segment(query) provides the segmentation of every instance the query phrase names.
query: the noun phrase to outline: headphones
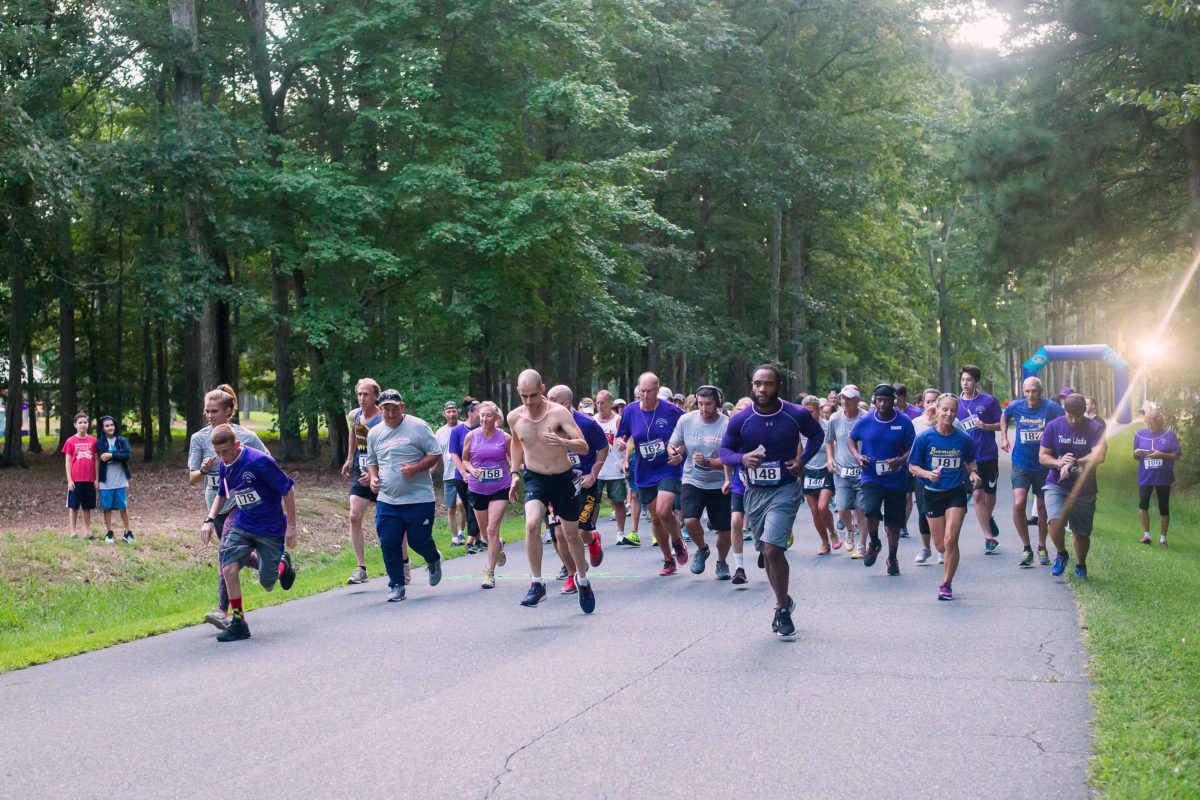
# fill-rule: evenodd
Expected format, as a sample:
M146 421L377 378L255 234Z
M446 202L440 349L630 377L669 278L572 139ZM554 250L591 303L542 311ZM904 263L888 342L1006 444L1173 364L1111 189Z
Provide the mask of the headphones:
M697 388L696 392L697 396L701 391L710 390L716 393L718 407L723 406L724 402L722 391L718 387L710 385L703 385Z

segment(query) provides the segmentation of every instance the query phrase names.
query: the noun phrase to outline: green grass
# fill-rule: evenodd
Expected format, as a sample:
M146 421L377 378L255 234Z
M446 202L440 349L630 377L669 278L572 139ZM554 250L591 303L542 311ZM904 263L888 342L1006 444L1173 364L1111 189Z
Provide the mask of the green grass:
M123 560L110 565L122 578L114 581L98 573L94 582L65 585L48 584L33 567L0 584L0 673L196 624L216 603L216 564L202 567L188 566L182 553L169 549L169 540L162 540L162 545L149 551L120 548ZM296 554L297 580L290 592L265 592L249 572L243 572L243 590L248 611L342 586L356 564L351 548L345 548L338 554ZM13 564L52 566L68 563L91 543L66 539L60 534L47 532L20 542L10 534L0 546L3 558ZM450 559L464 554L463 547L449 548L449 533L443 519L438 522L434 533L439 549ZM506 542L524 539L524 519L517 517L502 522L501 533ZM379 547L367 547L367 568L373 576L384 574ZM412 553L413 567L423 565L423 559Z
M1100 684L1091 696L1095 711L1093 782L1105 796L1113 798L1200 798L1200 620L1195 609L1200 592L1200 491L1173 492L1168 550L1158 547L1157 503L1151 503L1151 547L1138 543L1141 532L1136 505L1136 463L1131 457L1133 430L1128 430L1111 440L1108 460L1098 475L1100 488L1087 581L1070 580L1082 613L1093 678Z

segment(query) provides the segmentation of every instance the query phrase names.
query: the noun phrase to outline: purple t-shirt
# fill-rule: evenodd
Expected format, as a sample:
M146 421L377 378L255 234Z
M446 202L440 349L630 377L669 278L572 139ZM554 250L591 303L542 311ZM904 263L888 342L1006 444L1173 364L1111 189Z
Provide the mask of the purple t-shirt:
M923 414L923 409L911 403L908 403L902 413L911 421L915 419Z
M231 520L232 524L254 535L282 537L286 534L287 519L282 508L282 499L295 483L278 466L271 456L244 446L238 457L229 466L220 461L217 494L222 497L232 497L236 506Z
M1138 486L1172 485L1174 481L1174 463L1171 459L1143 457L1138 461ZM1133 449L1169 453L1181 453L1181 445L1177 435L1171 429L1165 429L1157 435L1152 435L1148 428L1135 432Z
M998 458L998 448L996 442L996 432L991 430L983 430L978 427L979 422L992 424L1001 423L1002 413L1000 405L994 396L981 392L969 400L960 396L957 417L962 423L963 429L970 435L975 446L977 461L986 461Z
M586 454L568 452L573 470L578 470L582 476L590 473L595 465L598 453L608 447L608 438L602 427L591 416L574 409L572 413L575 422L579 428L589 448Z
M651 487L670 479L681 480L683 464L670 465L667 447L678 420L685 412L673 404L660 399L652 412L644 410L640 402L628 406L622 415L617 434L618 438L631 437L637 458L634 481L636 487Z
M746 470L745 480L751 486L780 486L796 480L786 468L786 462L795 458L802 434L807 439L802 456L806 464L823 445L825 433L820 424L807 409L781 400L779 410L770 414L762 414L752 405L735 414L730 420L721 444L720 459L723 464L740 467L742 463L742 455L754 451L761 445L765 451L762 463L756 470Z
M1056 459L1070 453L1078 459L1087 455L1105 438L1105 426L1097 420L1085 418L1078 428L1071 427L1067 417L1063 416L1052 420L1047 423L1041 439L1041 446L1049 449ZM1097 494L1096 469L1084 470L1078 474L1071 474L1066 481L1060 479L1060 470L1050 467L1046 484L1059 486L1065 490L1073 490L1081 475L1085 475L1084 481L1079 486L1079 494L1083 497L1093 497Z
M452 428L447 448L448 452L458 455L461 458L463 450L463 444L467 435L472 431L478 429L480 426L470 427L466 423L457 425Z
M506 439L505 433L497 427L491 439L484 439L482 426L471 431L465 443L469 452L471 465L476 469L482 471L480 477L468 476L468 488L470 492L482 495L490 495L509 490L511 486L511 477L508 466Z

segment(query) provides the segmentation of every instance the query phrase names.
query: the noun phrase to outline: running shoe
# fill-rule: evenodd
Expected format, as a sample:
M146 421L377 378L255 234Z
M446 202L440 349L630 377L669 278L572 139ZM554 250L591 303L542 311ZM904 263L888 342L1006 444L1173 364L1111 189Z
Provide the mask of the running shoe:
M465 537L460 534L453 535L450 543L452 547L457 546L461 546L465 544Z
M943 565L945 560L944 553L939 553L937 559L937 565Z
M1037 559L1040 565L1045 565L1051 564L1047 549L1044 547L1039 547L1037 551Z
M488 589L493 589L496 585L495 575L494 571L490 571L484 570L484 579L481 584L481 588Z
M886 561L887 571L888 576L896 576L900 575L900 570L898 564L898 560L890 557Z
M931 556L931 552L929 548L925 547L921 547L914 559L914 563L922 565L926 564Z
M1165 548L1169 547L1168 546L1167 540L1165 536L1160 536L1160 540L1159 543L1161 547Z
M685 542L692 541L690 535L685 528L682 532L682 538Z
M752 532L746 531L743 535L743 541L752 541L753 537Z
M860 544L855 547L851 553L851 559L863 559L863 554L862 545Z
M744 568L739 567L735 569L732 579L732 585L742 585L748 582Z
M787 541L786 545L789 549L793 545L794 541L794 533L790 533Z
M600 566L603 560L604 554L599 534L595 533L593 536L593 541L586 546L589 554L589 562L592 567L596 567Z
M843 521L839 517L836 522L836 526L837 530L841 531L845 531L845 526Z
M566 580L569 576L568 570L564 564L560 569L560 570L556 577L556 580Z
M545 599L547 592L543 583L536 581L532 581L531 586L526 595L520 604L526 607L535 607L540 602Z
M1083 579L1087 580L1087 570L1086 566L1077 564L1075 568L1074 574L1076 578Z
M999 545L998 539L994 538L989 538L985 540L985 554L991 554L995 553Z
M398 585L390 588L389 593L386 599L386 602L396 602L403 601L406 596L406 591L403 585Z
M711 553L708 547L702 550L698 548L693 559L691 569L692 574L702 574L705 569L707 559Z
M575 581L574 576L569 576L560 589L560 594L567 595L575 594L578 590Z
M685 565L688 563L690 557L686 546L683 541L677 541L672 543L672 547L676 557L676 560L680 566Z
M641 545L640 538L636 532L631 532L631 533L623 536L617 543L618 546L625 546L640 547Z
M994 519L994 517L989 517L989 526L992 538L998 537L1000 531L998 525Z
M1140 538L1139 542L1148 545L1152 544L1152 540L1148 533L1146 533Z
M842 545L842 540L835 531L831 535L832 549L836 550L840 549Z
M135 541L132 531L126 530L123 535L122 541L127 544L133 544Z
M1034 553L1030 547L1026 547L1023 551L1021 558L1018 562L1018 566L1025 567L1031 566L1034 559Z
M365 568L357 567L346 581L346 585L354 585L366 583L369 579L367 571Z
M900 538L909 538L909 533L907 527L901 527L899 533Z
M938 594L938 601L948 601L953 599L953 595L950 586L943 582L939 587Z
M586 614L591 614L595 608L595 598L594 593L590 583L579 587L579 604L582 611Z
M229 626L229 617L224 613L219 610L214 610L207 613L204 617L204 621L223 631Z
M1061 576L1065 571L1065 569L1069 560L1069 556L1065 550L1057 553L1050 573L1055 576Z
M776 634L782 637L787 637L795 634L795 627L788 609L777 609L775 613L775 619L773 623L773 629Z
M111 544L115 543L115 536L113 531L109 530L106 534L104 539L104 543ZM1148 537L1145 541L1149 541Z
M614 511L610 513L608 517L609 521L616 521L616 516L615 511Z
M864 561L864 566L871 567L875 563L882 548L881 542L870 542L863 559Z
M249 639L251 636L248 626L243 617L233 617L226 629L216 636L217 642L225 642Z
M760 550L758 554L757 563L758 568L765 569L765 556L764 552Z
M831 547L829 543L823 543L816 554L819 556L829 555L831 551Z
M730 580L730 571L727 562L717 561L715 565L715 576L717 580Z
M501 567L505 566L507 561L507 557L503 542L501 542L500 548L501 548L497 558L497 566Z
M281 553L281 563L285 566L279 577L279 582L282 589L286 591L290 589L294 582L296 573L293 568L290 554L286 550Z
M554 541L549 530L547 530L543 536L543 544L550 544Z
M1032 517L1027 517L1027 525L1031 527L1037 526L1039 521L1037 516Z
M474 542L470 542L466 544L465 554L472 555L478 551Z
M676 574L677 570L677 566L674 559L670 559L663 562L663 567L660 569L659 576L668 576Z
M402 569L404 577L404 584L407 585L411 584L412 580L411 575L411 565L408 559L404 559Z
M427 565L429 586L437 586L442 578L442 559L439 551L439 557L435 560Z

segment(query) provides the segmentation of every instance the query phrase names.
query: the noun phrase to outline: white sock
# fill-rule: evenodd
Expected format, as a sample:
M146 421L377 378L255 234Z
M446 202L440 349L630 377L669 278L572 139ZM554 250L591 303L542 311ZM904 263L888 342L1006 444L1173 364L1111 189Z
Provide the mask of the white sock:
M735 568L744 568L744 553L734 553L733 557Z
M1147 530L1148 531L1144 531L1144 536L1145 538L1149 538L1150 534L1151 533Z
M575 582L577 586L586 586L590 583L589 579L584 576L581 576L577 571L575 574Z
M533 582L536 583L544 585L545 582L543 577L539 576L533 578Z

